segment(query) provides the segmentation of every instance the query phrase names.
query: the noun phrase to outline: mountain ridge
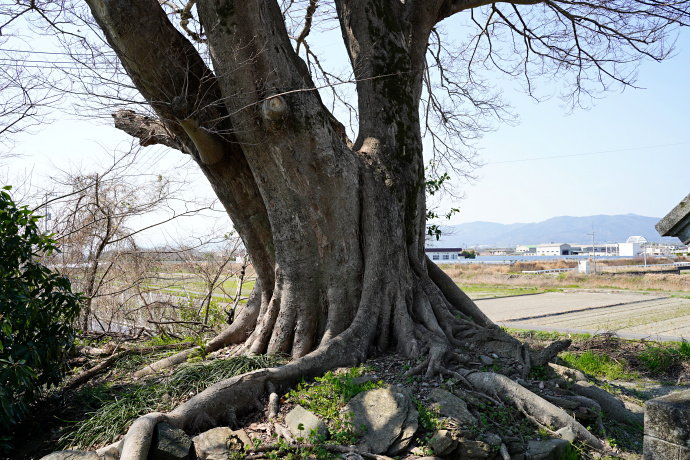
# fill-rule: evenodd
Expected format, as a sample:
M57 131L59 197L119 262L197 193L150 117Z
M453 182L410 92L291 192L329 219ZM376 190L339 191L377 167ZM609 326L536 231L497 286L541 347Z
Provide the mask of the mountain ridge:
M433 247L510 246L521 244L568 243L591 243L593 228L595 244L626 242L628 237L641 235L651 242L660 242L660 236L654 226L661 218L644 216L629 213L618 215L597 215L580 217L570 216L557 216L541 222L502 224L493 222L479 221L441 227L443 233L440 240L429 241L427 245ZM680 244L678 238L663 238L664 242Z

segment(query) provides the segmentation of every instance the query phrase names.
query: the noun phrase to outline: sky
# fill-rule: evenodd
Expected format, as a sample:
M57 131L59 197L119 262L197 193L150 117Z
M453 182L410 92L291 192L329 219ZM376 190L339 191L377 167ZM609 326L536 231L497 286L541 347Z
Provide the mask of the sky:
M477 221L488 221L501 223L538 222L560 215L580 216L630 213L661 218L690 192L688 177L690 152L689 120L690 90L687 85L687 76L690 72L690 31L686 31L678 40L675 58L659 63L646 62L640 67L637 85L643 88L605 94L590 110L577 109L569 115L557 97L538 103L516 89L517 84L503 80L504 96L521 119L516 126L501 126L477 142L483 167L476 171L477 180L468 183L453 177L451 184L465 197L459 201L446 199L440 208L456 207L461 210L447 223L454 224ZM57 167L70 163L90 165L102 158L105 152L130 142L129 137L111 126L108 120L91 121L64 114L54 114L52 123L17 138L14 152L18 157L9 161L10 174L32 171L37 178L50 176ZM161 168L180 161L184 156L175 150L163 154ZM338 32L315 45L327 50L329 46L341 46ZM211 195L212 191L201 175L197 175L198 192ZM541 94L554 93L557 87L541 82Z

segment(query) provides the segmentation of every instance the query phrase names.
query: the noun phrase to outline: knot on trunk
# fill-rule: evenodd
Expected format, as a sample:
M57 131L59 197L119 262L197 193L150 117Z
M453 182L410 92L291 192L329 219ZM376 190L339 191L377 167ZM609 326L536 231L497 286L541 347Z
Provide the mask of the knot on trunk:
M275 126L283 120L285 119L288 113L288 107L284 98L279 95L272 96L263 101L262 106L262 116L267 123L271 126Z

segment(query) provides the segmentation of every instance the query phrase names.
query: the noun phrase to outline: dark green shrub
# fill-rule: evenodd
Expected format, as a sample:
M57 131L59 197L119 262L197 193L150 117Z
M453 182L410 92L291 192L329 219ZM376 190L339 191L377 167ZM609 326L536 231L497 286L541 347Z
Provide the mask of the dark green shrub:
M4 187L0 192L0 431L6 431L26 414L28 404L36 398L44 387L59 383L63 375L66 354L71 346L74 338L73 322L79 313L81 296L73 293L68 279L52 271L40 262L40 258L56 250L56 244L50 237L41 233L37 225L38 217L25 207L17 207L8 192L11 187Z

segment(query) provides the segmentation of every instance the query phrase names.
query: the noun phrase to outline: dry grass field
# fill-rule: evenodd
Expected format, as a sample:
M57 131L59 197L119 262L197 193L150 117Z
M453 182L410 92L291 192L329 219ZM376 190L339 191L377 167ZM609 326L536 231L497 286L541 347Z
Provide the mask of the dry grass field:
M616 260L597 260L598 270L603 268L604 272L589 275L571 272L540 274L524 274L523 271L544 270L566 268L574 268L578 262L564 260L552 261L517 262L511 265L479 264L446 265L442 267L454 281L470 295L477 291L495 291L500 295L510 295L510 290L515 294L544 292L549 290L569 288L594 289L622 289L629 290L662 291L675 293L690 292L690 271L686 274L639 273L644 269L630 266L630 272L624 271L624 266L640 264L640 260L628 259L618 259ZM666 260L648 258L647 263L650 265L671 262ZM620 267L614 272L607 271L607 267ZM674 259L674 261L688 261L685 259Z

